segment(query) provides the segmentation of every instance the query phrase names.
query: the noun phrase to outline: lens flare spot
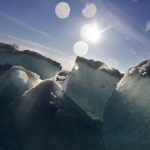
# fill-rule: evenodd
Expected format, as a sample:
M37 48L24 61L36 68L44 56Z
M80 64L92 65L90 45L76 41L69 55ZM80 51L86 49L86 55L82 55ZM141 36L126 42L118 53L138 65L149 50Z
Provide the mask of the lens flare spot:
M65 2L61 2L57 4L55 8L55 13L57 17L61 19L65 19L69 17L71 9L70 8L69 4Z
M79 41L75 43L73 47L74 53L78 56L83 56L87 54L89 48L87 43L84 41Z
M96 15L97 9L95 4L90 4L86 5L86 7L82 10L82 14L87 18L92 18Z

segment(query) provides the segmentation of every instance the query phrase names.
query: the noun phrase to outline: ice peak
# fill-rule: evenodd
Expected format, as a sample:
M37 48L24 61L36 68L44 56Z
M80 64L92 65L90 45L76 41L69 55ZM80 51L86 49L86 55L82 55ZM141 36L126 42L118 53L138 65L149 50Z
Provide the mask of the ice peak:
M58 72L62 69L62 68L61 64L53 60L38 53L33 51L28 50L24 50L22 51L16 46L8 44L2 43L0 43L0 55L1 59L0 60L0 64L6 64L6 63L10 64L14 66L22 66L27 69L31 71L36 73L37 74L42 78L40 79L48 79L52 77Z
M99 61L94 61L93 59L89 59L89 60L85 58L81 57L78 56L76 59L76 63L83 63L90 67L94 69L97 69L104 64L103 62Z
M130 68L128 72L129 72L130 75L139 74L141 76L150 76L150 60L146 60L140 63L140 64L135 67Z
M2 43L0 43L0 51L3 51L9 53L9 52L12 53L16 54L17 56L17 54L20 55L26 55L33 56L33 57L47 61L47 62L52 64L61 69L62 69L62 68L61 64L53 60L38 53L30 50L25 50L21 51L17 48L14 46L10 44Z
M86 65L86 66L90 67L95 70L97 70L95 69L103 71L113 76L118 78L122 78L123 74L122 74L116 69L112 67L111 67L108 65L100 61L96 61L92 59L89 59L89 60L85 58L81 57L78 56L76 59L76 64L77 64L81 63Z

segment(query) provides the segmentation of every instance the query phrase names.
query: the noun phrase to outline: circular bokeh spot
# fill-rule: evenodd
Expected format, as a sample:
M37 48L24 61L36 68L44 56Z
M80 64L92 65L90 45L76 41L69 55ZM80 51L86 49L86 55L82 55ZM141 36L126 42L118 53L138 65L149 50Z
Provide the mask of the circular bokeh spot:
M65 2L61 2L57 4L55 8L55 13L57 17L61 19L65 19L69 17L71 9L70 8L69 4Z
M87 54L89 48L87 43L84 41L78 41L74 44L73 48L74 52L77 56L83 56Z
M96 4L89 4L82 10L82 14L87 18L92 18L96 15L97 9L95 5Z

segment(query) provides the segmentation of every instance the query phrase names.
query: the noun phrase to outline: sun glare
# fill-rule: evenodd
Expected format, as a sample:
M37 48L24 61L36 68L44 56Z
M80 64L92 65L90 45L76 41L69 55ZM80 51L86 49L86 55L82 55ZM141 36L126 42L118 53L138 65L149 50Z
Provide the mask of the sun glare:
M102 32L100 32L100 30L97 24L85 24L82 28L80 33L82 38L87 41L93 43L97 43L101 37L102 36Z

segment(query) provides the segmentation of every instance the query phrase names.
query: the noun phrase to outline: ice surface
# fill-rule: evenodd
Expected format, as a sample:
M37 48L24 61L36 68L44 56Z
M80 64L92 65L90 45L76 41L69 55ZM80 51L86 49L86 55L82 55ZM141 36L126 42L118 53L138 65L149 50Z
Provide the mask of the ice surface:
M1 64L0 69L0 100L3 104L3 102L8 103L7 99L8 100L12 101L12 100L21 95L26 91L38 84L41 80L38 75L25 69L25 68L17 66L6 65L2 66Z
M30 50L20 51L18 50L12 46L7 44L0 43L0 64L4 64L8 63L17 66L22 66L31 71L36 73L41 76L39 77L42 79L47 79L52 77L62 69L60 68L62 68L60 64L54 61L39 54L35 52L29 51Z
M69 77L64 84L64 90L66 91L66 95L68 96L84 110L94 119L103 120L103 113L105 105L115 88L117 83L123 75L117 70L107 66L107 65L101 62L97 61L89 60L79 57L77 57L76 61L75 66L69 76Z
M0 65L0 76L1 76L8 70L13 67L11 64L3 64L5 65Z
M0 128L0 150L61 150L132 150L149 150L150 146L150 72L150 60L144 61L138 65L129 69L124 76L117 70L108 66L101 62L77 57L73 70L71 72L63 71L59 72L61 69L61 65L53 61L33 52L27 51L18 51L13 47L9 45L5 45L0 44ZM14 64L24 66L14 66ZM45 80L41 80L40 76ZM51 77L51 80L46 79Z
M55 78L57 79L55 79L59 84L63 84L68 76L69 74L69 72L67 71L62 71L64 70L61 71L57 74Z
M104 150L104 145L102 139L101 128L102 126L100 121L95 121L90 118L83 110L70 99L66 97L63 91L61 86L57 83L51 80L44 80L34 88L25 93L18 101L18 107L15 113L16 123L16 127L18 131L18 135L20 135L21 140L24 145L24 150L82 150Z
M34 73L31 72L22 67L14 66L12 66L8 64L4 65L0 65L0 150L19 150L23 149L20 146L21 144L19 140L18 141L18 136L15 130L14 125L13 112L16 107L15 102L16 104L16 99L20 96L26 91L35 86L41 81L39 78L39 76Z
M138 66L130 68L128 71L119 83L118 82L117 88L113 95L109 101L105 110L104 117L104 130L103 134L106 147L107 150L148 150L150 147L150 59L139 64Z

